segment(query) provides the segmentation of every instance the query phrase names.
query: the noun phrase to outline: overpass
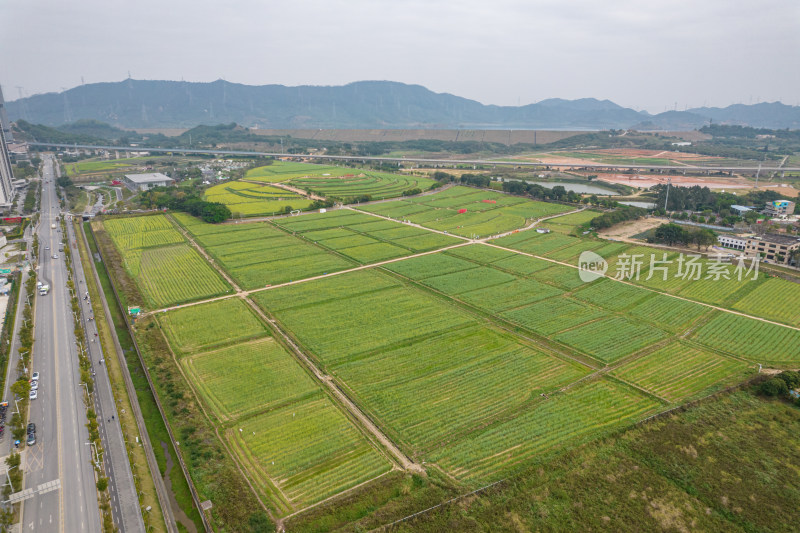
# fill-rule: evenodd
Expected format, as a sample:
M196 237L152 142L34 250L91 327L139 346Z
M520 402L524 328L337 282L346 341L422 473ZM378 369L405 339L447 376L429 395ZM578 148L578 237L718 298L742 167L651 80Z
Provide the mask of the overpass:
M756 175L765 172L800 173L800 167L764 166L726 166L680 165L682 166L642 164L564 163L548 163L525 161L503 161L487 159L450 159L371 156L353 156L314 154L298 154L274 152L240 151L218 149L141 147L130 147L29 142L28 145L46 148L58 148L147 152L156 153L171 153L228 156L247 156L316 159L323 161L369 161L443 166L466 165L503 167L527 167L533 169L554 169L617 172L631 171L669 173L698 173L709 174L713 172L732 173L752 173Z

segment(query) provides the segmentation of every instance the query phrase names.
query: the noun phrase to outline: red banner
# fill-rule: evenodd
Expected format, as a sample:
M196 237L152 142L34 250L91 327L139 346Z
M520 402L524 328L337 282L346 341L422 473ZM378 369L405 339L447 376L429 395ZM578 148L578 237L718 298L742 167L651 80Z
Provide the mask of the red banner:
M9 223L20 223L22 222L22 218L20 217L9 217L7 218L3 218L3 221Z

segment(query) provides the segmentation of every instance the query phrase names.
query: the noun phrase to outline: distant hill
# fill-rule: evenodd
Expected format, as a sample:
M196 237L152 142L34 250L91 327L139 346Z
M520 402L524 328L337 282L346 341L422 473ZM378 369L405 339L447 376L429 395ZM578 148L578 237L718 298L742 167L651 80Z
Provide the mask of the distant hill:
M385 81L361 81L342 86L305 86L289 87L281 85L249 86L220 80L209 83L134 80L130 79L119 82L87 84L59 93L37 95L6 103L7 111L12 120L20 119L49 126L56 126L81 120L100 121L119 128L188 128L200 124L235 123L263 129L299 128L466 129L554 129L589 130L638 128L643 129L696 129L710 122L772 128L800 128L800 108L778 104L737 105L726 108L703 108L653 115L620 106L610 101L590 98L575 100L551 99L523 106L493 106L445 93L435 93L421 86ZM100 131L91 131L92 135L105 136ZM90 121L84 129L94 129Z

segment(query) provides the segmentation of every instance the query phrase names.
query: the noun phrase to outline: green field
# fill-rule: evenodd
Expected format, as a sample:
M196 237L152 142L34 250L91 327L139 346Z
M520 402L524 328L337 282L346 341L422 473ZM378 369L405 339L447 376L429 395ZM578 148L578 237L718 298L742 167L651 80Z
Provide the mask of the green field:
M127 270L153 309L227 293L227 298L158 313L136 335L145 340L163 336L166 352L150 360L170 362L194 390L177 402L197 402L263 502L280 518L388 472L394 465L375 444L379 439L313 376L325 375L408 457L457 493L506 477L533 464L688 401L701 398L752 375L757 365L796 366L800 359L800 330L711 308L712 303L793 325L800 315L792 304L797 287L779 278L735 279L732 265L720 268L733 279L677 276L677 254L654 251L669 263L663 280L657 264L643 259L638 279L582 281L575 266L582 250L593 250L608 260L610 275L628 258L655 253L651 248L569 234L593 215L587 211L555 218L551 234L521 231L497 240L506 250L401 223L405 219L467 236L483 225L488 236L570 208L467 187L451 187L436 194L369 205L369 213L346 208L258 222L209 225L182 213L173 216L213 260L197 252L164 214L102 221ZM278 163L252 171L256 177L295 180L320 169ZM245 292L235 296L216 268L223 269ZM171 402L177 388L173 380L160 388ZM257 185L265 197L282 192ZM293 343L308 359L286 350ZM517 250L544 257L522 256Z
M267 329L254 312L244 301L238 298L231 298L214 302L187 307L158 314L157 318L174 351L181 355L240 342L266 335ZM224 317L224 320L209 320L209 317Z
M274 215L284 212L287 207L291 210L301 210L306 209L312 204L312 200L299 194L276 187L242 181L226 182L211 187L205 191L204 201L223 203L231 210L232 218L238 218L244 216Z
M603 434L614 428L629 424L658 409L659 403L627 387L605 380L594 380L569 390L564 393L536 401L534 405L517 416L482 429L462 440L443 447L436 451L431 458L446 469L459 472L462 477L478 482L485 482L495 478L498 470L508 470L537 455L551 454L568 446L574 446Z
M275 485L281 496L292 503L295 509L321 500L390 470L389 462L374 449L327 397L318 394L237 422L237 427L227 430L228 438L234 441L260 491L269 494Z
M762 322L744 317L721 312L717 312L708 322L697 329L691 338L702 344L717 349L760 363L796 364L800 359L800 331Z
M228 293L232 290L225 281L205 260L198 252L189 245L164 215L147 216L111 219L104 221L103 225L119 251L128 274L135 280L147 307L159 308Z
M741 381L751 366L741 361L724 357L708 351L697 348L682 342L676 341L654 352L629 363L613 373L618 377L649 390L671 402L682 402L724 384Z
M309 277L353 267L355 263L337 255L332 254L325 249L303 239L290 235L268 223L263 223L215 226L205 224L201 225L193 224L185 227L196 236L197 240L242 288L252 289Z
M502 194L502 193L464 187L452 187L443 191L422 197L370 205L361 208L365 211L402 220L407 220L434 229L468 237L482 237L523 227L535 219L570 210L569 206L534 201Z
M408 190L418 188L424 190L429 189L435 182L429 178L342 167L280 161L276 161L271 165L252 169L245 174L248 180L268 183L285 182L295 187L327 197L347 199L364 195L369 195L376 199L396 197Z
M303 399L313 394L319 395L319 389L300 367L273 338L261 339L187 357L181 360L181 364L198 387L205 400L209 403L220 420L225 421L243 416L256 411L270 410L278 406Z

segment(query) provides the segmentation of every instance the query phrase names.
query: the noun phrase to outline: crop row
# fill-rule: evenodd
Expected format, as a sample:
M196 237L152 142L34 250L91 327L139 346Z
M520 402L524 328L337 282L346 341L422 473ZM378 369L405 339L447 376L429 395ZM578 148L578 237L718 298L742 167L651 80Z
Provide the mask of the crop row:
M230 287L210 265L191 247L185 243L166 247L145 249L142 253L137 281L147 302L154 307L162 307L223 294L231 291Z
M429 458L459 477L476 483L496 479L498 472L509 472L523 462L531 458L564 449L568 445L574 446L604 434L616 427L632 423L658 408L659 404L625 386L606 380L595 380L539 401L521 411L517 416L491 425L436 451Z
M619 377L647 389L673 402L683 402L695 396L735 377L740 378L748 367L746 363L721 356L711 352L697 348L680 341L676 341L644 357L635 360L613 372Z
M279 405L287 404L314 393L319 394L319 388L292 357L272 338L268 337L253 342L243 343L181 359L181 363L198 388L203 397L211 406L221 421L237 418L255 411L267 410Z
M520 407L543 392L549 392L586 374L587 369L558 359L521 344L514 338L478 325L473 325L358 359L347 361L334 367L333 372L353 390L356 399L396 434L415 453L427 453L493 420L502 414L515 414Z
M652 326L633 321L623 317L613 316L588 323L563 332L553 337L558 341L573 347L595 358L607 363L613 362L668 336L665 332Z
M239 446L244 459L252 465L252 472L264 491L267 477L286 497L298 507L319 501L391 469L389 462L373 448L326 396L321 394L241 421L227 433Z
M238 297L182 308L158 314L157 318L174 351L180 354L188 354L267 335L267 329L247 304Z
M771 362L788 363L797 363L800 359L800 331L724 312L717 312L711 319L696 330L692 337L696 341L709 347L725 351L759 363Z

